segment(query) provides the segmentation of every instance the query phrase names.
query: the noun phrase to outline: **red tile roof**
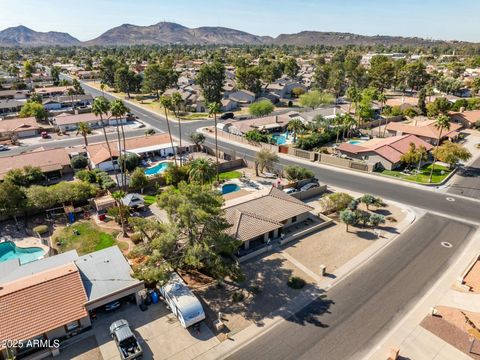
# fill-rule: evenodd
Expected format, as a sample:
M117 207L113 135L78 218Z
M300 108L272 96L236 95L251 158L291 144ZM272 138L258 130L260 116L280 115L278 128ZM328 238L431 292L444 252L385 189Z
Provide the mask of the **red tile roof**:
M471 111L457 112L450 113L451 118L454 120L463 121L467 122L471 124L475 124L478 121L480 121L480 110L475 110Z
M428 138L433 139L437 139L439 135L439 130L435 126L435 120L429 120L425 121L422 121L417 124L417 126L409 124L391 122L386 126L387 131L397 132L401 132L403 134L410 134L414 135ZM442 138L448 137L452 132L459 130L463 126L460 124L450 123L450 130L442 129Z
M0 335L0 339L15 339L19 340L26 339L39 335L84 317L88 314L84 306L87 301L87 297L81 279L78 269L73 262L65 265L51 269L1 285L0 290Z

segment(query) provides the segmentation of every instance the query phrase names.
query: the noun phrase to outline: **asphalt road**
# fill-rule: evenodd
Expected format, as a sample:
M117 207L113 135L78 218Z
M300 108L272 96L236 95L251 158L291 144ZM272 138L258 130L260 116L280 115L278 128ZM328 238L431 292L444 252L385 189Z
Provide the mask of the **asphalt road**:
M475 230L473 226L443 217L427 214L370 261L325 293L323 297L318 299L291 317L282 322L240 350L227 358L232 360L271 359L298 359L343 360L351 358L359 359L364 351L373 343L380 332L385 331L399 320L408 307L420 298L449 265ZM450 242L454 247L447 248L440 245L442 241Z
M451 196L455 201L447 201L448 195L430 190L419 189L408 184L403 185L387 182L372 176L367 177L350 173L346 174L333 167L320 167L312 165L300 164L314 171L317 177L322 183L356 191L362 193L368 193L385 198L404 203L423 209L461 218L480 223L479 202L459 197ZM167 126L164 117L153 114L137 106L128 104L131 111L147 124L162 131L167 132ZM241 156L248 160L254 160L256 151L218 139L219 148L230 153L234 150L237 156ZM212 125L213 120L196 120L182 123L182 138L187 139L190 134L200 127ZM84 90L95 96L100 96L101 92L83 83ZM298 163L292 160L280 159L279 167ZM175 122L171 122L171 130L174 136L178 136L178 126ZM212 146L215 142L207 137L206 144ZM110 95L106 94L106 98L113 99Z
M455 183L450 186L447 193L461 195L476 199L480 199L480 157L469 166L461 169L457 172L456 176Z

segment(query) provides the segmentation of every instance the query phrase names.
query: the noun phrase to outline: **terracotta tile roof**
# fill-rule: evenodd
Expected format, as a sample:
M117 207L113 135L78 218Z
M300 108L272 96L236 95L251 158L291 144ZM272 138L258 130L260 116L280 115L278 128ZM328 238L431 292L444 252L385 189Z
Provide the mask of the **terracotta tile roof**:
M471 111L457 112L450 113L451 119L454 120L462 121L467 122L471 124L475 124L478 121L480 121L480 110L475 110Z
M27 153L9 156L10 157L0 157L0 179L10 170L13 169L21 168L28 165L39 167L45 172L49 171L52 167L59 168L70 165L70 159L65 148L58 148L56 149L51 149L39 151L34 151Z
M289 195L282 191L272 187L269 193L259 198L254 199L229 207L225 209L227 221L232 225L228 232L231 235L242 241L249 240L273 230L283 227L282 222L291 218L313 210L313 208L305 204L301 201Z
M435 120L427 120L427 121L418 122L417 126L409 124L391 122L386 126L387 131L400 132L404 134L410 134L414 135L433 139L437 139L439 135L439 130L435 126ZM462 127L462 124L450 123L450 130L442 129L442 137L448 137L452 132L456 131Z
M432 145L413 135L403 135L399 136L395 136L382 139L373 139L357 145L346 143L342 143L337 149L344 152L355 154L373 152L393 163L398 163L401 159L402 155L408 151L411 143L414 143L417 148L420 146L424 146L428 152L430 150L434 147Z
M88 314L84 306L87 301L87 297L77 268L73 262L51 269L1 285L0 290L0 324L0 339L27 339L49 331L84 317Z
M55 118L55 122L57 125L61 125L74 124L81 122L100 122L100 116L98 116L93 113L76 114L72 114L62 113L64 114L57 115ZM109 116L109 115L103 117L103 121L106 123Z
M290 120L293 120L289 116L281 115L276 116L266 116L264 117L245 120L229 121L230 124L239 130L243 133L247 132L254 129L260 129L264 127L268 128L268 127L272 125L280 127L286 126Z
M157 134L149 136L144 136L133 138L126 139L126 149L131 151L131 150L143 148L158 145L166 144L170 143L170 139L168 134L164 133L162 134ZM108 148L106 143L100 143L96 144L90 145L86 147L91 160L94 164L98 164L102 162L110 159ZM115 158L119 156L118 141L109 141L112 154Z

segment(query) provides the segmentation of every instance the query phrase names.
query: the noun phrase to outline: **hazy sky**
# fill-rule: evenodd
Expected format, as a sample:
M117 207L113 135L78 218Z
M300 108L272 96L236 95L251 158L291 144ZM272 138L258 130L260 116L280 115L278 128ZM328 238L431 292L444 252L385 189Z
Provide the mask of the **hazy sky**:
M126 23L141 25L149 25L164 21L176 22L189 27L210 26L221 26L233 28L259 35L267 35L276 36L281 33L291 33L308 30L349 32L370 35L396 35L425 37L434 39L480 41L480 25L478 18L480 11L480 0L285 0L138 0L0 0L0 30L11 26L24 25L38 31L58 31L67 32L81 40L88 40L98 36L110 28Z

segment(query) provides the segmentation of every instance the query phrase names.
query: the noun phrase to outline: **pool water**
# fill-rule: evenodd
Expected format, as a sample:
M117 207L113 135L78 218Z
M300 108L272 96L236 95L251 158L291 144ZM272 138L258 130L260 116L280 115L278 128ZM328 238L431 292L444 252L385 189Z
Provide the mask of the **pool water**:
M28 263L39 259L44 256L45 252L42 248L36 247L32 247L22 248L18 247L10 241L0 243L0 262L6 261L14 259L19 259L21 264Z
M347 142L350 144L355 145L357 145L361 144L365 141L359 140L351 140Z
M280 134L276 134L272 135L272 140L278 145L282 145L286 143L288 136L288 130L287 132Z
M240 190L240 188L237 184L229 183L231 184L226 184L222 186L222 193L223 195L238 191Z
M165 171L169 165L169 163L167 162L161 162L151 167L150 167L145 170L145 174L148 176L156 175Z

